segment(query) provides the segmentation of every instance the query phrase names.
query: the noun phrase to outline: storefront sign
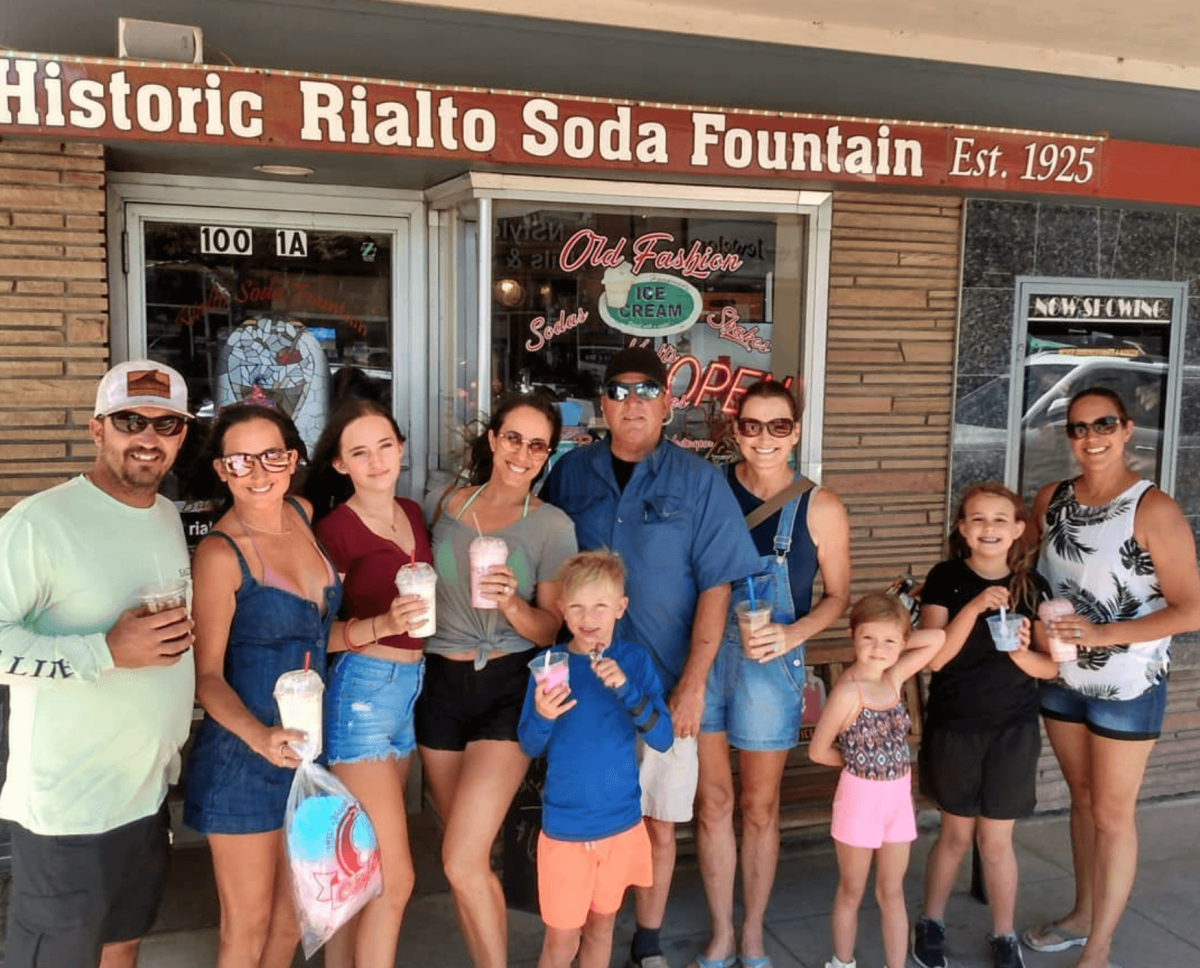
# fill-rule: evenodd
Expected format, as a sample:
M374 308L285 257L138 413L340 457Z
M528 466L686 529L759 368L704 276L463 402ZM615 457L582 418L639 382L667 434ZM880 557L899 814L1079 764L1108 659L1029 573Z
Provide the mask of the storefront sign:
M11 53L0 58L0 134L46 135L64 139L152 141L334 151L484 162L696 175L711 175L1094 195L1104 193L1107 141L1101 138L939 124L909 123L781 112L721 110L654 103L564 97L228 67L205 67ZM1189 152L1193 172L1200 168L1200 151ZM1125 185L1130 172L1117 172L1118 182Z
M1029 318L1033 320L1067 319L1088 320L1157 321L1169 325L1172 313L1172 303L1171 299L1106 296L1102 297L1073 295L1036 295L1031 298Z
M559 313L558 319L550 324L545 316L539 316L530 321L529 326L531 338L525 342L525 348L531 352L539 351L554 338L569 332L587 321L589 314L586 309L581 308L574 312L569 314L564 311Z
M684 280L662 273L633 274L625 263L606 272L602 280L606 291L600 296L598 307L601 319L621 332L642 336L668 336L688 330L699 317L703 304L701 293Z
M726 306L718 313L714 312L706 314L707 325L718 332L720 338L735 343L747 351L761 353L769 355L771 351L771 340L758 337L759 328L757 326L745 327L740 324L740 315L735 307Z

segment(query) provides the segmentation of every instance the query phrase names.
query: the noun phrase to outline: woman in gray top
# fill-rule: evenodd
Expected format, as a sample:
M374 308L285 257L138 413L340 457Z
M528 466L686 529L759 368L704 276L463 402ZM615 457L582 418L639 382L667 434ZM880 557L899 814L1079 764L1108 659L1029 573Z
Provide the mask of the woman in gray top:
M561 416L552 402L540 395L517 395L503 401L472 448L470 485L450 493L437 515L432 533L434 565L438 573L436 632L426 643L426 679L416 711L417 742L426 777L445 828L442 857L472 961L477 968L503 966L507 957L506 912L502 888L489 863L491 846L529 763L517 741L517 728L529 675L527 663L539 649L552 643L561 625L554 577L561 563L577 550L573 524L562 511L532 496L531 487L541 475L561 435ZM501 539L508 549L503 564L493 564L477 580L477 594L472 605L470 545L480 537Z

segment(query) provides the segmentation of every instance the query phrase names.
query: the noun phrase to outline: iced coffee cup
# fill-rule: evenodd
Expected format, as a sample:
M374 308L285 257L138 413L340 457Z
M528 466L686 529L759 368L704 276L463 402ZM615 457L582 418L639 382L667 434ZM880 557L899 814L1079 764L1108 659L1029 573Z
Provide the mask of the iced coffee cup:
M469 560L471 575L471 605L477 609L498 609L498 604L495 600L483 596L479 584L492 567L506 564L508 555L508 545L501 537L481 535L472 540L469 546Z
M396 574L395 583L400 596L416 595L421 598L427 609L422 622L408 633L412 638L422 638L432 636L436 630L436 592L437 572L429 563L413 562L402 566Z
M552 652L548 651L528 662L538 687L544 692L549 692L561 685L569 685L569 661L567 652Z
M184 578L173 578L147 584L140 587L137 593L139 614L143 616L156 614L173 609L188 607L187 597L188 583ZM185 635L178 638L179 642L187 639ZM185 645L177 655L187 650Z
M316 672L309 669L288 671L279 676L274 687L274 694L280 713L281 723L285 728L299 730L307 734L307 740L288 744L304 759L311 761L322 752L323 703L324 683Z
M1050 655L1053 660L1060 663L1075 661L1078 657L1078 650L1075 643L1066 641L1055 635L1050 631L1052 621L1075 613L1075 608L1069 600L1061 598L1044 601L1038 608L1038 616L1046 623Z
M175 608L187 608L187 581L181 577L159 581L141 586L137 592L140 614L145 615L157 614Z
M992 637L995 648L1000 651L1009 652L1017 651L1019 647L1019 631L1024 617L1014 614L991 616L987 618L988 627Z
M623 261L616 266L606 269L601 280L604 287L606 302L611 309L619 309L625 307L630 289L637 279L628 262Z
M735 604L735 613L744 653L751 658L750 637L759 629L769 624L771 617L771 608L766 605L757 605L753 608L748 600Z

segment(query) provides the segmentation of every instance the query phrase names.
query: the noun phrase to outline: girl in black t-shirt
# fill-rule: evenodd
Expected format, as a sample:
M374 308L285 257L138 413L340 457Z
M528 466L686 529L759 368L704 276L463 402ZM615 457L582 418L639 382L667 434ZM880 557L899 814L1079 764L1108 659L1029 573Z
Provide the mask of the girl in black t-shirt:
M1049 595L1044 580L1032 569L1035 547L1025 538L1027 513L1020 497L1001 485L987 482L967 489L948 539L949 559L931 569L922 591L921 627L945 629L945 644L929 665L933 671L920 756L922 786L935 797L942 812L941 829L927 865L924 913L916 925L913 958L925 968L945 968L943 915L964 854L977 836L994 926L989 938L996 968L1022 968L1020 949L1013 928L1018 871L1012 841L1015 818L1031 814L1035 803L1036 764L1040 751L1037 679L1054 678L1059 670L1047 654L1030 649L1032 638L1045 650L1044 632L1036 618L1037 605ZM1014 639L995 644L988 619L999 620L1001 609L1022 618Z

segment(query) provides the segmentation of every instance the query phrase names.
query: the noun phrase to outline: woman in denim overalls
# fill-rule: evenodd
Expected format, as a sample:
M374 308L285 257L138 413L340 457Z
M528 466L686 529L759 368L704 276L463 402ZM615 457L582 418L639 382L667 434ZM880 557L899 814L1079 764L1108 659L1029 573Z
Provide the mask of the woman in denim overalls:
M218 968L281 968L290 964L301 934L292 898L282 830L289 789L301 757L291 744L305 740L305 733L282 727L272 689L280 674L308 665L324 678L328 639L342 598L341 582L310 530L310 505L287 496L303 444L291 421L278 411L253 405L226 407L214 427L211 444L215 470L232 497L232 505L199 547L193 562L197 697L206 712L189 759L185 790L184 822L208 836L221 910ZM334 631L340 648L346 638Z
M744 647L737 612L749 606L748 582L736 582L725 635L708 680L700 740L700 782L697 795L698 851L712 919L712 939L694 964L698 968L730 968L739 957L744 968L770 968L763 944L763 920L774 880L779 844L779 800L781 779L789 751L798 744L805 679L804 643L834 623L847 608L850 588L849 527L842 501L829 489L815 488L798 494L751 531L761 556L762 570L753 579L756 605L770 605L770 619L753 630ZM744 460L729 468L729 483L746 515L789 488L795 479L789 463L799 439L798 406L788 389L774 381L761 381L748 388L737 413L736 438ZM745 910L739 947L733 922L733 891L737 862L737 847L733 823L734 788L730 764L730 747L738 749L743 827L742 857ZM825 592L813 608L812 584L819 571Z

